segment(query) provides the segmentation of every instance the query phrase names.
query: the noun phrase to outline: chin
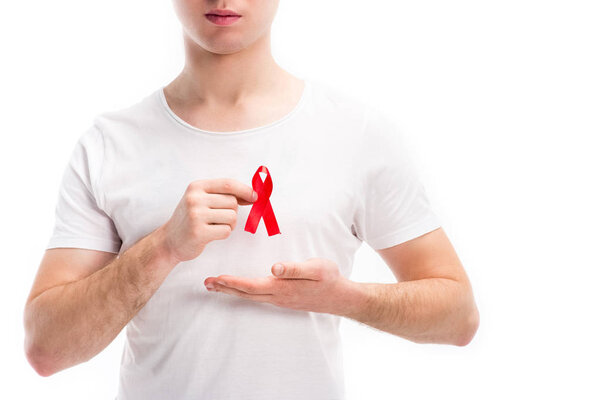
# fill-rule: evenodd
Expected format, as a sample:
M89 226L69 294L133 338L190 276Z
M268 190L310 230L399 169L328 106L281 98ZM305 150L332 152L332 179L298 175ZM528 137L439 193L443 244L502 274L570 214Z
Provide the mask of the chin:
M237 53L245 48L237 43L214 43L207 46L203 46L206 50L212 53L219 54L230 54Z

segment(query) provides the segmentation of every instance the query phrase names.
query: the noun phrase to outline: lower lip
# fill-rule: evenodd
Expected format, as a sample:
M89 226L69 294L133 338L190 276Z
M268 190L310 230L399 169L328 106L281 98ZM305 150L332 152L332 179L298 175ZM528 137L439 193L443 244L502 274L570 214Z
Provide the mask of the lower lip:
M230 25L234 23L239 20L242 16L220 16L212 14L208 15L205 15L208 20L213 23L217 25Z

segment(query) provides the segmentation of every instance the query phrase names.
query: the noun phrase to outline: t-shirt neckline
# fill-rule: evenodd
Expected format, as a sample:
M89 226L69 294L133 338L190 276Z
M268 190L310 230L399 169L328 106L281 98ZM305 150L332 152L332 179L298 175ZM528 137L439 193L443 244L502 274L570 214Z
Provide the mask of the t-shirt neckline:
M190 124L178 116L170 107L167 102L164 92L165 86L162 86L157 92L163 110L176 122L185 128L195 133L203 135L227 137L242 135L246 134L270 129L287 121L297 114L305 103L312 85L309 79L305 77L304 82L304 87L300 98L292 110L282 117L277 120L265 125L247 129L234 131L212 131L201 129Z

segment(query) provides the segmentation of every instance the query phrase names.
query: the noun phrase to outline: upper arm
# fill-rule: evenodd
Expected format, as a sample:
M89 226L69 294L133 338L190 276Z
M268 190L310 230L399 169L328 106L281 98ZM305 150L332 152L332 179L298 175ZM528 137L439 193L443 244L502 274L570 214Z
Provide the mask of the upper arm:
M429 278L445 278L463 282L469 282L460 259L444 231L441 227L430 232L407 241L387 248L376 250L392 271L399 282Z
M364 164L358 181L362 183L358 205L353 221L356 236L365 242L380 255L392 270L398 281L403 281L439 277L455 280L466 280L466 276L456 252L441 226L441 220L434 211L422 182L420 172L415 161L409 139L394 120L376 110L369 108L366 114L364 137L360 150L364 157Z
M49 240L46 245L46 249L61 248L76 248L115 253L120 251L122 241L118 233L115 223L109 215L104 200L105 189L100 182L103 160L103 141L101 133L97 125L92 125L78 140L63 171L55 206L55 223Z
M383 249L405 242L441 227L441 222L430 203L413 156L409 142L396 123L380 113L374 115L371 109L365 115L364 139L360 141L360 150L362 157L362 166L357 177L359 195L353 218L353 234L375 250Z
M109 252L76 248L53 248L46 250L40 264L27 300L27 304L44 291L53 287L82 279L94 273L114 260L117 256L117 254Z
M71 155L63 171L55 207L55 224L35 278L27 303L47 289L70 282L80 280L102 268L115 258L121 247L121 241L113 221L105 211L103 204L102 188L99 183L103 160L103 139L98 127L95 123L79 138L72 150Z

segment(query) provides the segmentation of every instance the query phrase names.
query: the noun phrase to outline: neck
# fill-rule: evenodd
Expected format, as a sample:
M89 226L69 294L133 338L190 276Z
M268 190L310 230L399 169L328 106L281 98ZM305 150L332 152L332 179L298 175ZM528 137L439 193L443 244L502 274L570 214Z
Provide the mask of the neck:
M185 65L179 76L169 85L177 97L185 100L187 104L199 103L214 104L227 107L239 105L251 97L267 95L275 88L289 87L289 82L293 79L291 75L281 68L272 57L270 43L270 34L265 35L248 47L230 54L219 54L208 51L197 44L184 33Z

